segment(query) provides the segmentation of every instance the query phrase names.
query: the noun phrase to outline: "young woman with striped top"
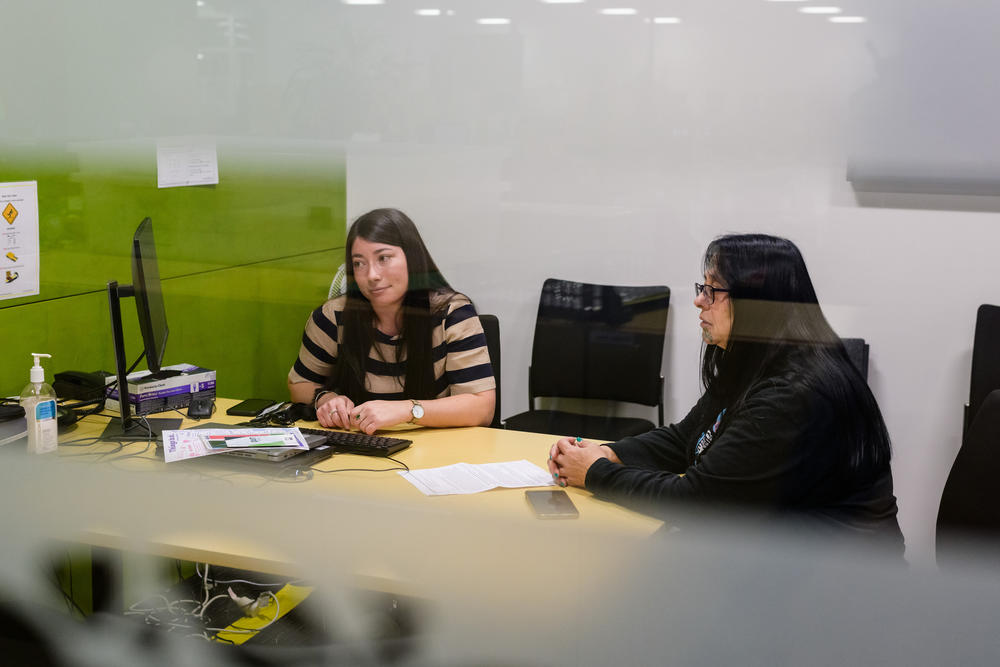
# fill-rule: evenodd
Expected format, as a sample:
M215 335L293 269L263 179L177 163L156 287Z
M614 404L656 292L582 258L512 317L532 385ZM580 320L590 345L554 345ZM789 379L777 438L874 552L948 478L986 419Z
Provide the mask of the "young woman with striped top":
M350 228L346 242L347 294L328 301L313 312L306 324L298 358L289 373L288 384L292 401L315 404L321 426L359 429L367 433L404 422L436 427L488 425L493 418L495 385L484 333L474 307L468 298L452 289L433 261L413 222L397 209L376 209L358 218Z

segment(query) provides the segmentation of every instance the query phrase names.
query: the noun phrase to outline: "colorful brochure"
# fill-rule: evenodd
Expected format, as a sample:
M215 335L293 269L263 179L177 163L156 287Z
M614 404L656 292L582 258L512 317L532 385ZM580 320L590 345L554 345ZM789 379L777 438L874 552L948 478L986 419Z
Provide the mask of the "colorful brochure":
M244 432L237 434L219 434L203 435L204 441L207 447L214 450L219 449L223 450L235 448L299 448L300 443L292 433L274 432L269 431L262 431Z

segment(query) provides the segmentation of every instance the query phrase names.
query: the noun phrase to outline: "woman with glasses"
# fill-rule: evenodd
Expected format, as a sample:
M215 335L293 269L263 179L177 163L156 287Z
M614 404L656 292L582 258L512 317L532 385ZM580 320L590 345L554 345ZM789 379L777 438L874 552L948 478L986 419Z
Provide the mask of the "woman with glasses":
M451 288L434 262L412 220L399 210L389 208L370 211L353 222L345 243L347 294L330 300L315 310L307 321L298 357L289 373L288 384L292 401L314 405L321 426L361 430L367 433L404 422L428 426L461 426L488 425L492 419L495 402L495 382L482 326L471 300Z
M564 437L551 447L549 467L558 484L585 487L597 495L663 518L675 503L696 501L755 509L766 514L812 518L813 524L868 537L880 536L901 553L902 542L892 484L889 437L875 398L823 314L799 248L786 239L759 234L722 236L710 243L703 261L704 283L695 283L695 300L704 344L701 375L705 393L682 421L607 445Z

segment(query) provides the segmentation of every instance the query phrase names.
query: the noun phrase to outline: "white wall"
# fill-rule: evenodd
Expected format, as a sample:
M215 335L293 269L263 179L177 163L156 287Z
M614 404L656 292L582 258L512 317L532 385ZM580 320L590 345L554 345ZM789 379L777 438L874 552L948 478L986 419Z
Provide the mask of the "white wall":
M828 316L841 335L865 337L871 345L870 379L895 442L894 470L902 524L912 563L933 563L933 527L941 490L958 445L967 390L975 309L981 302L1000 302L1000 284L992 257L1000 239L1000 200L990 197L856 194L845 178L851 144L872 131L872 115L857 122L855 111L876 96L899 106L880 120L891 126L918 115L932 145L947 146L954 127L994 145L998 137L972 88L996 90L991 41L964 37L996 23L1000 10L985 0L846 0L843 13L866 16L867 24L838 24L798 12L799 3L734 0L635 1L635 16L601 16L607 1L552 5L529 0L438 2L391 0L380 6L347 6L330 0L134 2L111 0L84 8L68 0L17 0L8 6L0 56L21 68L0 90L0 139L6 142L195 134L342 143L348 159L348 217L377 206L400 206L416 220L447 277L485 311L499 314L503 334L504 416L524 409L532 329L540 284L548 276L622 284L665 283L674 290L666 356L668 418L679 418L697 398L699 338L691 290L707 240L727 231L764 231L787 236L800 243ZM475 18L508 16L508 26L480 26ZM418 17L413 9L438 6L452 14ZM680 17L678 25L652 24L654 16ZM956 56L968 42L977 46L969 58Z
M453 78L450 66L417 57L398 66L427 85L427 95L404 101L399 117L441 117L431 132L425 126L371 128L380 141L352 143L348 150L348 217L380 205L400 206L414 217L451 282L472 295L482 310L499 314L503 336L504 416L524 410L532 329L540 284L547 276L620 284L666 283L673 291L666 359L668 419L680 418L698 397L699 334L690 285L700 277L700 258L708 239L728 231L763 231L791 237L803 249L826 313L840 334L867 338L871 346L870 378L894 441L894 472L902 524L913 564L933 563L934 525L940 493L960 441L962 405L967 397L973 323L979 303L1000 301L1000 284L989 249L1000 240L1000 201L991 198L856 195L845 177L851 142L869 126L852 125L856 99L885 85L879 74L887 61L906 73L908 58L924 77L940 76L956 92L950 72L923 66L961 47L953 30L934 34L934 22L943 18L932 4L897 3L888 7L853 1L847 9L870 19L864 25L836 24L797 12L793 3L733 2L640 3L640 17L599 17L596 6L519 6L503 13L513 19L509 27L486 29L468 24L448 35L426 29L424 21L400 19L374 48L417 55L445 38L456 60L477 62L483 75ZM987 142L996 140L995 128L957 123L964 136L980 131ZM665 13L683 19L676 25L646 24L642 18ZM986 21L986 4L965 6L965 19ZM940 113L935 140L947 145L949 114ZM920 94L935 85L913 72ZM952 26L957 8L938 3ZM944 106L961 109L961 99Z

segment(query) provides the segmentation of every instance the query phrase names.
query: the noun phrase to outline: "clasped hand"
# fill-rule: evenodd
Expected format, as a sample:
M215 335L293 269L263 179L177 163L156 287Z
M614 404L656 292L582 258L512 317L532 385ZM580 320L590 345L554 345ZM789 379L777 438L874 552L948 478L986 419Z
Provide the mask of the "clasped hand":
M394 401L374 400L355 405L347 396L337 395L324 401L322 397L317 407L317 418L321 426L350 430L355 428L368 434L374 433L377 429L407 422L412 418L411 401Z
M609 458L607 450L597 443L576 438L561 438L550 449L548 468L559 486L570 486L584 487L587 472L592 464L599 458Z

